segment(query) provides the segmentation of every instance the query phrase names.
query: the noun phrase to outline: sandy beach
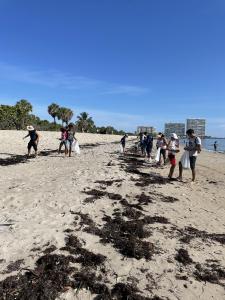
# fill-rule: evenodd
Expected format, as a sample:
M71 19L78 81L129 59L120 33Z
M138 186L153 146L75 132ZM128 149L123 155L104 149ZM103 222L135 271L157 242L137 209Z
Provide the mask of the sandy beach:
M0 235L0 299L58 299L62 300L83 299L141 299L221 300L225 299L225 202L224 187L225 181L224 154L202 151L197 162L197 182L192 185L190 181L191 175L190 171L184 171L184 182L169 182L167 178L169 166L157 168L153 165L147 164L144 159L130 151L123 157L119 152L120 136L89 134L76 134L81 147L81 154L68 158L57 154L59 133L42 132L39 146L40 156L29 160L25 158L27 141L21 139L27 132L15 131L0 131L0 194L1 198ZM132 147L135 143L130 139L127 146Z

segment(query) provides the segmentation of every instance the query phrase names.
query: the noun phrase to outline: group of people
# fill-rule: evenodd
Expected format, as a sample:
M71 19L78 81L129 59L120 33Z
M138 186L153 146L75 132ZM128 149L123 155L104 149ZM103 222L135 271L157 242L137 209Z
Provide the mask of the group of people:
M163 164L166 165L169 161L171 166L168 177L170 180L174 180L173 176L177 163L176 155L180 152L180 146L179 139L176 133L172 133L168 141L164 134L160 132L157 137L156 145L157 153L155 159L157 163L157 167ZM187 141L185 147L184 146L185 153L188 157L189 165L192 172L192 182L194 182L196 177L196 172L195 170L197 157L201 150L201 139L195 135L194 129L190 129L186 131L187 137ZM139 137L138 147L141 151L143 157L147 157L148 161L151 162L153 145L154 138L151 134L144 133L140 133ZM179 162L179 175L177 180L182 181L183 170L184 168L182 156L181 160ZM125 150L127 134L121 140L121 144L123 148L123 153Z
M64 147L64 151L65 155L71 157L73 146L77 141L75 137L75 129L73 124L72 123L65 127L66 128L62 127L60 130L61 134L59 147L58 152L60 154L62 150L62 147ZM30 157L31 153L31 149L33 148L35 152L35 157L37 156L38 150L38 145L40 137L39 133L37 131L33 126L29 125L30 126L27 126L28 133L23 139L30 137L30 140L27 147L28 149L28 157Z
M63 145L64 147L64 152L66 157L69 153L69 157L71 157L72 151L72 150L74 143L76 143L75 132L74 125L73 124L69 124L65 129L63 126L60 130L61 132L61 136L60 141L61 141L59 146L58 153L60 154L62 150Z
M179 140L176 133L172 133L168 142L164 134L160 132L157 137L156 145L157 151L156 159L157 165L161 165L163 160L163 165L166 165L168 160L171 165L168 177L171 180L174 180L173 176L177 163L176 159L176 155L180 150ZM194 182L196 177L196 173L195 169L197 157L201 150L201 139L196 136L193 129L190 129L186 132L188 140L184 149L188 154L189 164L192 171L192 182ZM73 147L77 141L75 137L75 129L72 123L66 127L62 127L60 131L61 131L60 145L59 146L58 153L61 153L63 146L64 150L65 156L69 155L69 157L71 156ZM153 147L153 135L145 133L140 134L139 146L141 150L143 156L147 158L150 163L151 160L151 155ZM31 153L31 149L33 148L35 152L35 156L37 156L38 144L40 136L37 131L33 126L27 126L28 134L24 138L30 137L30 140L28 144L28 158ZM179 175L177 179L182 181L183 169L184 168L182 158L179 162ZM128 136L126 133L121 140L121 145L123 154L125 152L126 142Z

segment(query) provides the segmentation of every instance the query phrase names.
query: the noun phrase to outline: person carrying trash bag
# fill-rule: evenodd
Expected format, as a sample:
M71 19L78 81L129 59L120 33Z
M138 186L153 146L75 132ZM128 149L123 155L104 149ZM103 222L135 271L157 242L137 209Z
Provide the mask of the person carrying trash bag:
M157 151L155 161L156 159L157 165L159 165L160 166L162 162L162 156L163 158L164 165L166 165L167 144L167 142L165 136L165 135L160 132L158 135L156 145Z
M179 175L178 180L182 181L183 170L184 168L188 168L190 162L190 168L192 172L192 182L195 182L196 176L196 169L195 171L196 166L196 162L198 154L201 152L201 139L195 135L195 133L193 129L189 129L186 133L188 138L188 141L185 148L184 147L185 152L182 157L179 163ZM189 158L189 162L188 161L188 156Z
M67 135L67 146L69 154L69 157L71 157L72 149L75 138L75 129L73 124L71 122L68 126Z

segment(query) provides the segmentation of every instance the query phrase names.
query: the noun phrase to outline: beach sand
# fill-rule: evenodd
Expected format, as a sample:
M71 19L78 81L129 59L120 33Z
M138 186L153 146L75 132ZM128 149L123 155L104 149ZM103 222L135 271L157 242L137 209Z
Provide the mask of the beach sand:
M41 299L58 299L62 300L83 299L94 299L97 294L101 294L101 299L109 299L109 293L116 299L144 299L221 300L225 299L225 199L224 186L225 182L224 155L202 151L197 162L197 181L192 186L190 171L184 171L184 183L167 181L169 166L157 168L144 162L143 159L131 154L122 157L119 152L119 136L87 134L77 134L82 154L67 158L56 153L59 133L42 132L39 148L41 155L34 159L25 160L27 142L21 139L27 132L13 131L0 131L0 196L1 201L0 232L0 299L37 299L30 296L41 289L46 296ZM134 142L130 141L127 146L132 147ZM178 167L175 172L178 176Z

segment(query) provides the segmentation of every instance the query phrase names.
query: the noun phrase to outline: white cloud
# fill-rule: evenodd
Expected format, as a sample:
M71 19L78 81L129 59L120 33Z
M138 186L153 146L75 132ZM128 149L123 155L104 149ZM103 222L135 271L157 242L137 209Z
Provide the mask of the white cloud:
M124 94L132 96L140 95L149 91L148 89L143 87L130 85L120 85L115 83L111 83L82 76L76 76L69 74L64 73L56 70L42 71L44 70L31 70L16 66L3 63L0 63L0 78L12 81L21 82L27 84L32 84L44 86L50 88L61 88L71 90L88 90L94 92L98 94Z

